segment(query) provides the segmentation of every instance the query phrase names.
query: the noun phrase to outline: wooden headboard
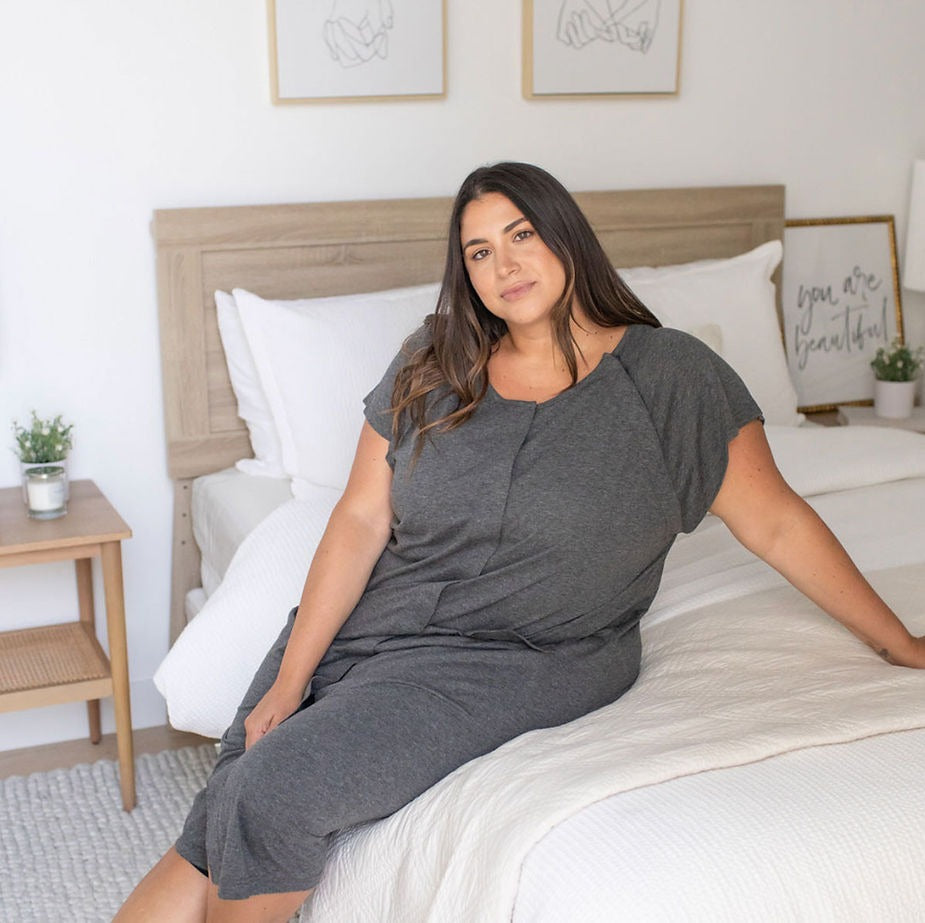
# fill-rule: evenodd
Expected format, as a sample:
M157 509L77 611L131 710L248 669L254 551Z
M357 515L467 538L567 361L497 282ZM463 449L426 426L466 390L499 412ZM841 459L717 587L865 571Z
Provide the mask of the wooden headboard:
M185 625L184 600L187 591L200 585L199 558L190 520L190 490L193 477L225 468L252 454L246 429L238 416L221 346L213 293L217 289L245 288L267 298L311 297L377 290L436 281L441 278L451 198L421 198L280 205L157 210L154 214L168 470L175 483L171 617L171 641ZM575 195L616 266L660 265L736 255L766 241L784 237L784 189L783 185L583 192Z

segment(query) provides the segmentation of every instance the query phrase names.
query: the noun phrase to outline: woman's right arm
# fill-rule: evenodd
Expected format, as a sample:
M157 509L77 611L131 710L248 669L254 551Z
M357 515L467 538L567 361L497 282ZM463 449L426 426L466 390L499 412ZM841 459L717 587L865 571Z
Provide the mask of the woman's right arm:
M389 442L364 422L350 475L343 495L335 506L309 568L293 627L276 680L245 721L246 747L250 746L294 712L300 703L306 687L328 647L361 597L373 568L390 536L392 513L390 494L392 471L386 460Z

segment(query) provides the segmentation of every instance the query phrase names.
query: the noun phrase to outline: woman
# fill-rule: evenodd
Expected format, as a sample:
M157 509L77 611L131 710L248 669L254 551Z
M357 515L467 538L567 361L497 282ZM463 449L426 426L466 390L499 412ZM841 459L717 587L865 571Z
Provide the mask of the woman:
M556 179L533 165L500 164L471 173L459 191L451 218L445 275L436 313L409 341L366 401L366 417L348 484L315 555L300 602L259 671L224 739L214 774L194 804L181 837L130 896L117 920L287 920L321 878L328 836L346 826L392 813L459 765L530 729L564 723L616 699L632 685L640 666L639 621L655 595L664 560L677 532L692 530L710 509L724 520L736 537L892 663L925 668L925 638L914 639L861 576L831 533L778 475L763 433L760 412L741 381L719 357L690 336L664 328L621 282L574 201Z

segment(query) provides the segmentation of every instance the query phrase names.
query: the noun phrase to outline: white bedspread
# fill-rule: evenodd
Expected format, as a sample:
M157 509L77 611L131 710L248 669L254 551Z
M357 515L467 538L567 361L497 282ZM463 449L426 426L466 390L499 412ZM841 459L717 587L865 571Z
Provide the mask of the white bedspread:
M739 766L821 745L863 740L891 732L925 727L925 673L888 666L763 565L736 547L720 522L709 521L673 551L663 590L644 624L644 665L638 684L614 704L560 728L531 732L464 766L390 818L343 833L335 843L325 876L303 917L316 923L372 920L399 923L511 920L523 859L548 831L586 806L615 795L717 768ZM925 437L894 431L854 428L832 432L788 431L779 435L769 430L778 463L791 483L812 500L878 589L917 634L925 634L925 527Z
M755 763L693 775L612 796L585 808L550 831L528 854L522 868L513 923L815 923L920 923L925 917L922 871L925 866L925 804L922 799L922 767L925 760L925 730L915 730L790 752Z

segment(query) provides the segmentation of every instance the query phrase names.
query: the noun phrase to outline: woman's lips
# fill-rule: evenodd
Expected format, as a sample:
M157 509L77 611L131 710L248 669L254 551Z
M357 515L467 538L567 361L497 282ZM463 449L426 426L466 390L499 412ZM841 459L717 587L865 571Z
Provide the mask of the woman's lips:
M501 297L505 300L515 300L522 296L532 289L534 283L530 282L523 282L506 289L501 293Z

